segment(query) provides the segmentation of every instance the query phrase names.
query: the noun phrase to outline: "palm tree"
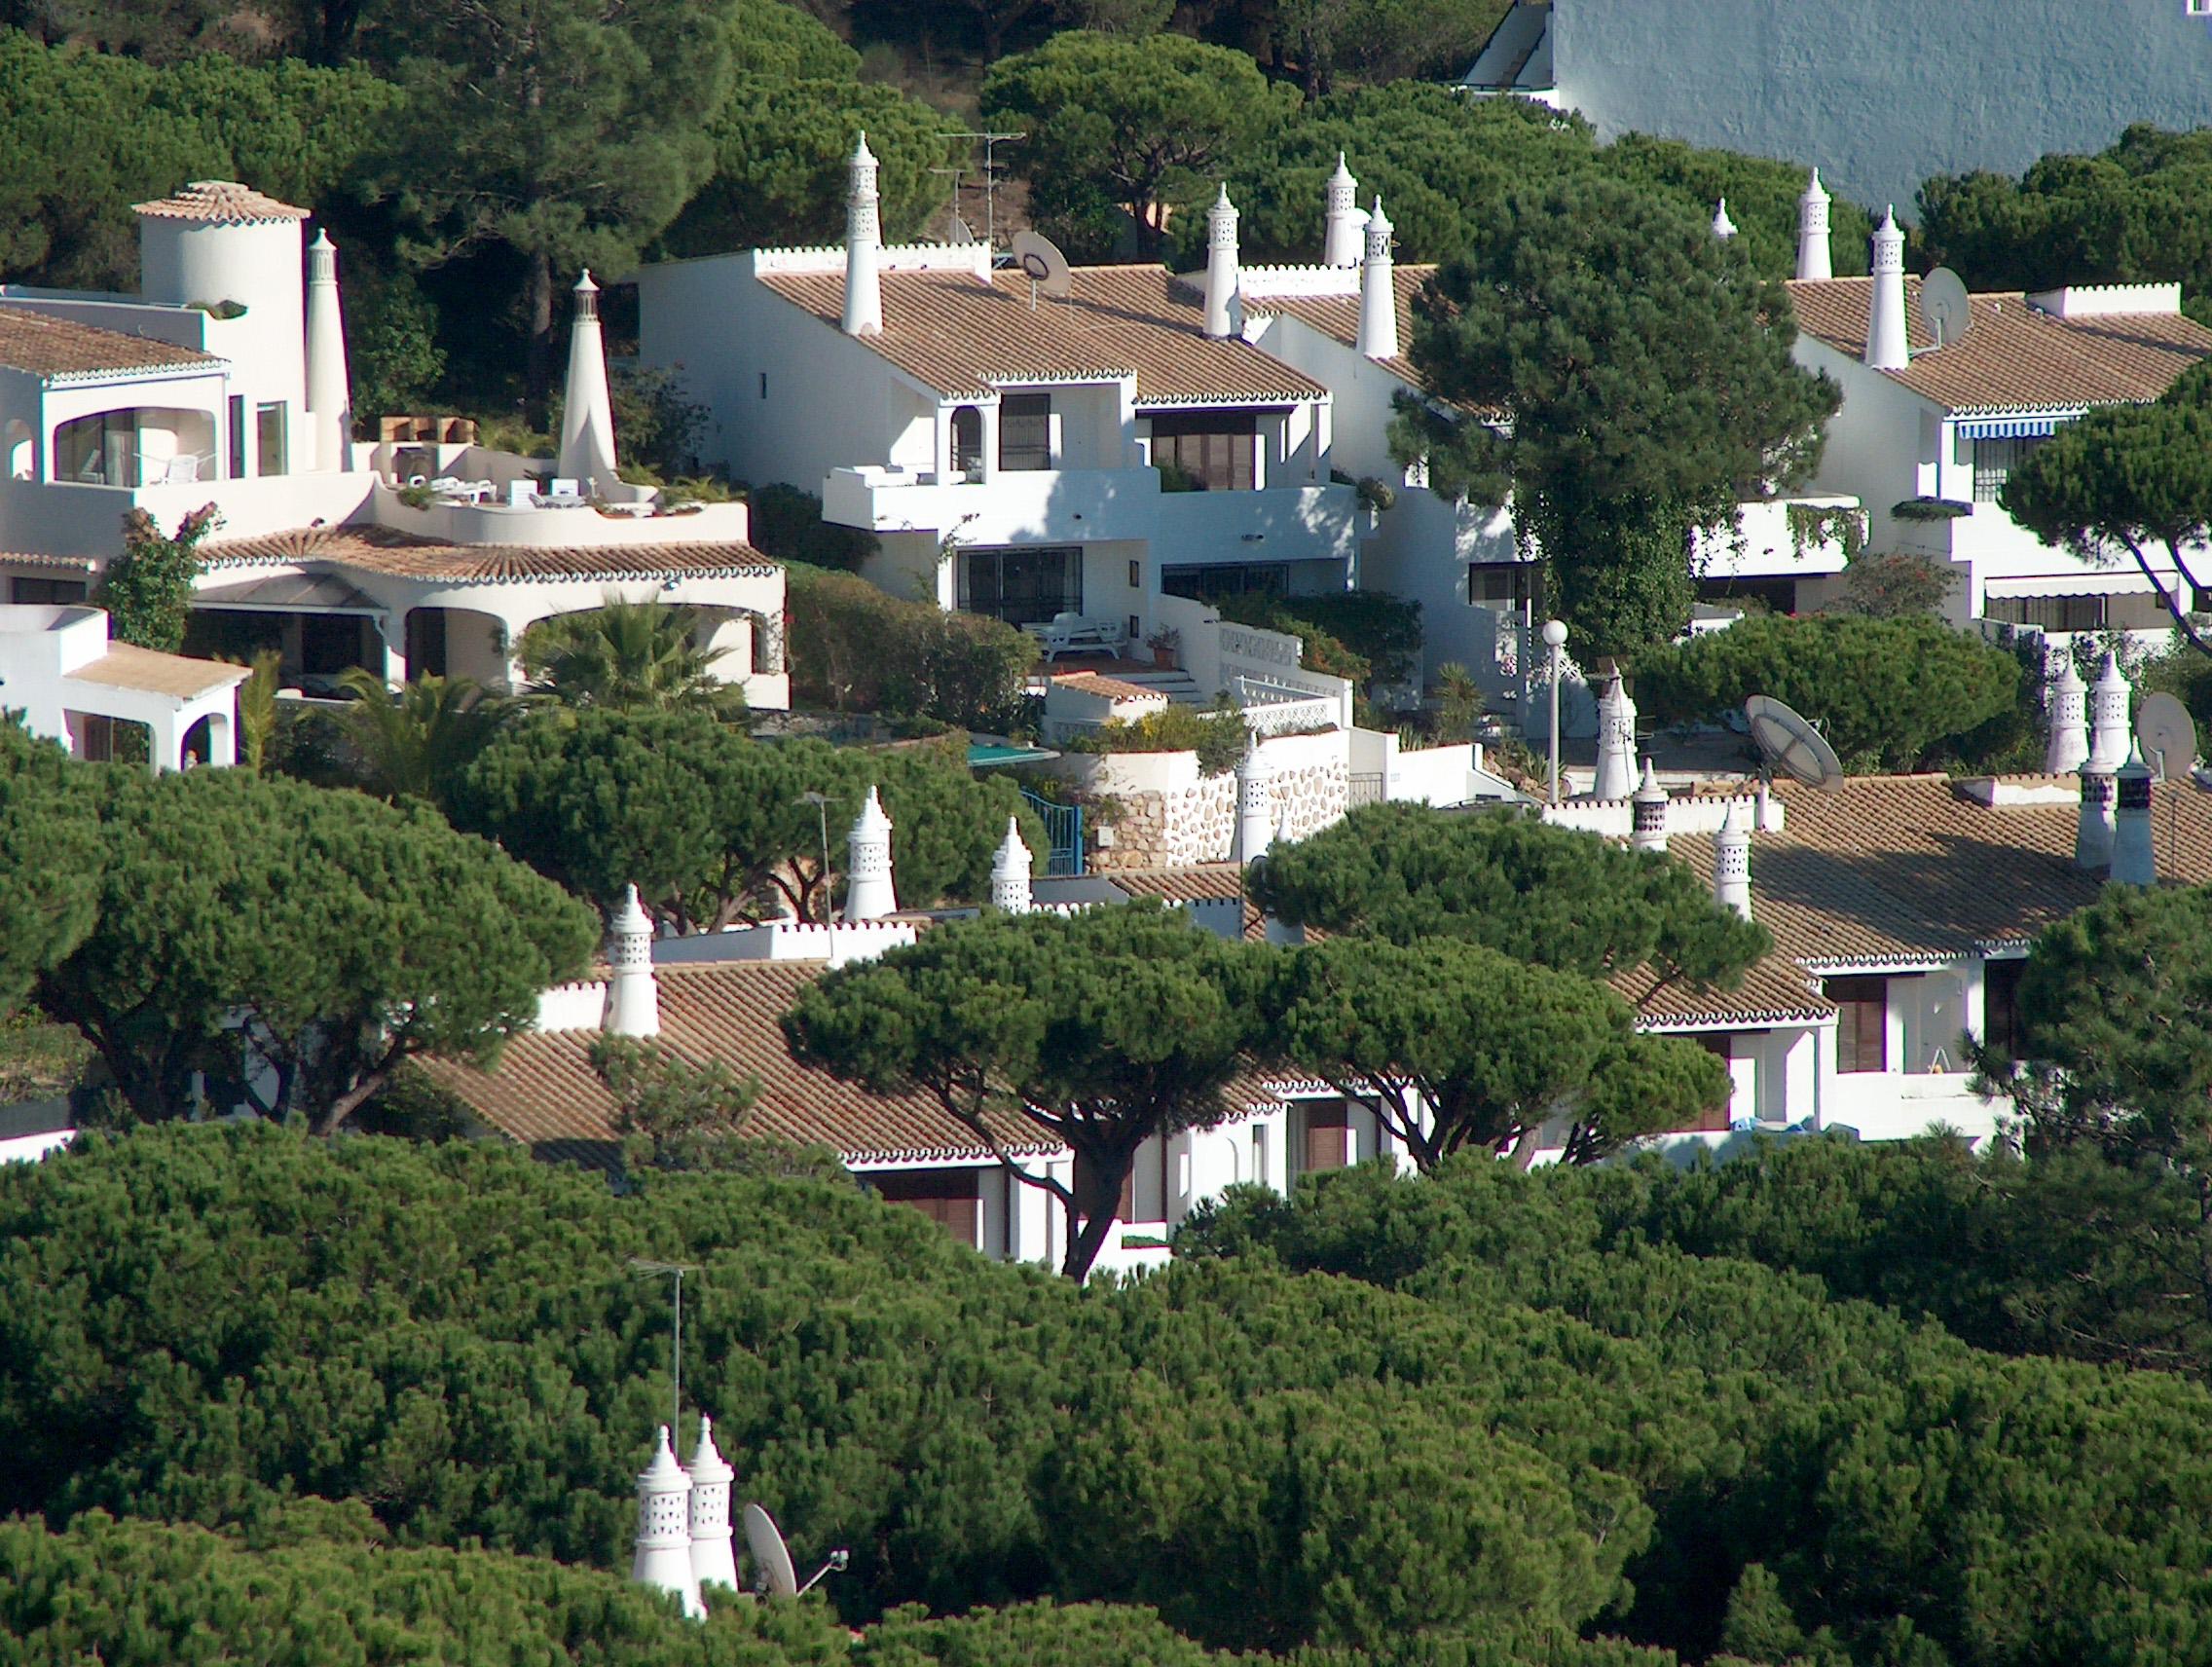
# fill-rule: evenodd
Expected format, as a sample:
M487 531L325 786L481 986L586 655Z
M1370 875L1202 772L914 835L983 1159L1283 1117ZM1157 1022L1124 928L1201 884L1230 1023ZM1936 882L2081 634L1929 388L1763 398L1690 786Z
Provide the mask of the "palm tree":
M520 659L531 677L530 690L575 707L591 706L626 712L689 709L735 717L745 709L741 690L715 678L711 668L718 655L695 642L699 611L689 606L625 602L610 596L601 608L558 616L530 626L520 645Z
M419 676L394 693L369 671L356 667L344 674L340 683L357 697L342 718L343 726L359 759L361 785L372 794L392 800L416 796L445 809L444 793L453 779L514 715L521 703L487 693L472 679Z
M272 647L256 653L251 662L250 674L238 691L239 763L255 772L262 770L277 722L277 692L281 680L281 652Z

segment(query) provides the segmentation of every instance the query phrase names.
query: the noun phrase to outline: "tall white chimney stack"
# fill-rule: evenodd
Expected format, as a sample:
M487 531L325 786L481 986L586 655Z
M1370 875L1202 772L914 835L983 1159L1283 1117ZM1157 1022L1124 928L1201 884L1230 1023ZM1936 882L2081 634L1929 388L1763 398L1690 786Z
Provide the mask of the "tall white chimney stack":
M689 1514L690 1564L694 1586L719 1585L742 1592L732 1545L731 1490L735 1472L713 1444L711 1419L702 1414L698 1442L687 1470L690 1478Z
M1031 911L1033 905L1033 857L1020 836L1016 818L1010 813L1006 834L994 855L989 883L992 906L1005 913L1021 914Z
M1663 853L1669 848L1667 820L1670 796L1657 780L1652 762L1647 757L1643 761L1641 779L1632 798L1632 830L1629 843L1633 849Z
M1360 304L1355 346L1360 354L1379 361L1398 356L1400 350L1391 242L1393 227L1384 214L1379 195L1366 221L1361 278Z
M2081 767L2090 751L2086 719L2086 687L2077 670L2070 650L2064 655L2059 673L2050 680L2046 693L2048 730L2045 768L2050 774L2070 773Z
M1830 196L1823 186L1817 167L1812 169L1807 186L1799 201L1798 245L1795 278L1800 280L1826 280L1832 278L1830 235Z
M1871 246L1871 291L1864 361L1869 368L1888 370L1904 369L1909 360L1903 259L1905 237L1896 222L1893 204L1873 233Z
M610 925L608 948L611 970L602 1028L609 1035L651 1037L660 1033L656 977L651 963L652 922L642 908L636 885L629 886Z
M345 471L350 467L351 418L349 372L334 246L323 230L309 249L306 302L306 406L315 448L314 466L320 470Z
M848 836L848 888L843 916L849 923L879 919L898 911L895 893L891 839L893 825L881 806L876 788L871 785Z
M1748 921L1752 915L1751 885L1751 834L1744 826L1739 806L1731 802L1714 845L1714 894L1716 903L1735 911Z
M692 1568L689 1515L691 1480L674 1457L668 1426L658 1428L658 1445L652 1462L637 1480L639 1517L631 1580L680 1595L683 1614L696 1618L705 1614Z
M1233 306L1240 281L1237 231L1238 213L1229 200L1225 182L1207 213L1207 261L1204 282L1203 333L1210 338L1226 339L1234 332Z
M1333 268L1352 268L1360 263L1362 243L1361 233L1366 217L1356 206L1357 180L1349 171L1345 153L1340 151L1337 167L1325 186L1325 228L1323 265Z
M574 288L571 348L565 389L562 431L557 456L557 472L567 478L596 481L602 493L618 480L610 398L598 301L599 289L586 268Z
M2149 886L2157 882L2152 814L2154 774L2131 740L2128 754L2116 775L2116 807L2110 879L2116 883Z
M1235 769L1236 813L1235 843L1232 859L1246 866L1267 854L1273 830L1271 817L1272 774L1260 753L1257 736L1248 736L1246 749Z
M883 322L879 263L881 237L876 159L869 150L863 130L850 160L846 241L846 281L841 324L845 334L857 336L881 334Z
M2093 758L2082 764L2075 859L2078 868L2091 871L2111 867L2116 839L2116 775L2099 767Z
M1602 801L1628 798L1638 785L1635 729L1637 710L1617 671L1609 680L1598 703L1599 745L1592 797Z
M2090 730L2087 767L2108 773L2116 771L2126 758L2132 742L2130 718L2131 688L2114 654L2107 652L2097 681L2087 695Z

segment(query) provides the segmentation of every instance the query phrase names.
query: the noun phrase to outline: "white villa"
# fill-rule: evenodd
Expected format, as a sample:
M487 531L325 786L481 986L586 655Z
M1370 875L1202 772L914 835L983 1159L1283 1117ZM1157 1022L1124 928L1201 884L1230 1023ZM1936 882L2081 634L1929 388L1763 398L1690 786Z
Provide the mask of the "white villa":
M157 651L111 640L108 614L97 608L59 604L0 604L0 713L18 712L29 732L58 741L79 758L103 760L113 755L117 722L143 724L148 736L148 761L156 771L183 769L190 763L232 765L237 756L235 690L248 675L246 667Z
M304 246L305 212L233 182L197 182L171 198L140 204L141 290L135 295L0 288L0 602L30 607L82 604L122 543L125 515L142 509L167 534L189 513L213 502L222 524L203 546L193 646L243 658L262 646L281 648L287 681L313 693L357 665L397 684L415 672L463 674L499 689L517 681L513 646L531 622L618 597L697 605L724 675L760 708L789 704L782 660L783 573L750 546L743 503L678 507L619 479L595 289L587 274L578 285L562 450L551 464L475 446L453 425L429 424L424 437L354 441L335 252L326 235Z
M1816 170L1800 203L1798 278L1789 286L1800 327L1797 357L1841 385L1844 405L1831 421L1816 483L1865 502L1872 549L1922 556L1950 574L1948 616L1958 625L1980 619L2036 628L2063 643L2079 632L2146 632L2160 640L2172 624L2159 591L2171 593L2185 611L2200 607L2163 554L2154 556L2157 585L2132 564L2100 566L2036 538L1996 502L2009 469L2045 439L2096 405L2154 401L2187 369L2212 354L2212 331L2182 315L2179 284L2100 285L1969 296L1966 328L1942 342L1923 306L1925 282L1903 273L1904 235L1890 216L1875 230L1870 278L1830 278L1826 193Z

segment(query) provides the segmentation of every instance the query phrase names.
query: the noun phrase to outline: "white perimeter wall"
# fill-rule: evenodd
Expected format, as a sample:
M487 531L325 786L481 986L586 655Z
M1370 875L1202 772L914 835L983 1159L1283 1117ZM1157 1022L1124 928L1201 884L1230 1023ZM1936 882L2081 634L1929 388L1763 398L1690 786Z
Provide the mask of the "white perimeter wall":
M2212 19L2190 18L2182 0L1559 0L1553 15L1553 52L1561 100L1587 115L1607 138L1629 130L1820 166L1830 190L1868 204L1893 201L1906 212L1923 178L1980 167L2016 174L2046 153L2101 151L2134 121L2186 130L2212 122Z

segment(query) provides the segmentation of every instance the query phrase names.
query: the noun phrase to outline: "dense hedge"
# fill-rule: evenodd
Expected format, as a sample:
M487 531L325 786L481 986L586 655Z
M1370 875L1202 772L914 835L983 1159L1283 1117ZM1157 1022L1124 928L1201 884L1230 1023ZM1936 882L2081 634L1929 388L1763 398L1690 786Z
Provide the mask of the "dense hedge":
M625 1266L630 1255L686 1258L688 1382L753 1496L776 1507L803 1557L844 1543L855 1557L832 1601L855 1621L917 1601L942 1611L1043 1599L1152 1607L1180 1639L1128 1612L1030 1610L950 1630L901 1613L864 1648L889 1661L1199 1660L1197 1648L1330 1651L1316 1661L1494 1664L1668 1660L1615 1646L1859 1662L2103 1663L2200 1659L2212 1621L2212 1395L2175 1377L1978 1352L1926 1321L1900 1275L1899 1313L1842 1299L1788 1263L1825 1252L1840 1285L1869 1287L1878 1260L1940 1269L1930 1213L1909 1257L1882 1248L1884 1201L1959 1191L1957 1158L1903 1152L1879 1163L1817 1146L1710 1177L1642 1169L1530 1176L1478 1161L1419 1182L1354 1170L1282 1201L1244 1194L1185 1236L1183 1262L1135 1286L1084 1289L961 1251L923 1218L830 1182L654 1175L629 1196L508 1152L359 1138L325 1144L258 1126L150 1130L0 1175L0 1508L61 1524L86 1509L211 1525L253 1544L333 1543L300 1555L369 1611L404 1588L428 1638L457 1627L461 1576L621 1635L631 1611L587 1572L620 1570L633 1516L628 1483L666 1402L666 1297ZM62 1541L15 1529L0 1560L61 1570L1 1616L74 1658L157 1597L60 1603L55 1584L114 1592L117 1570L223 1559L191 1536L90 1524ZM467 1543L584 1566L571 1573L448 1554ZM363 1659L300 1645L275 1659Z
M921 716L962 727L1001 733L1025 722L1024 680L1037 655L1036 643L1019 630L983 616L940 609L934 603L903 601L859 577L795 565L790 569L791 668L794 705L897 717Z

